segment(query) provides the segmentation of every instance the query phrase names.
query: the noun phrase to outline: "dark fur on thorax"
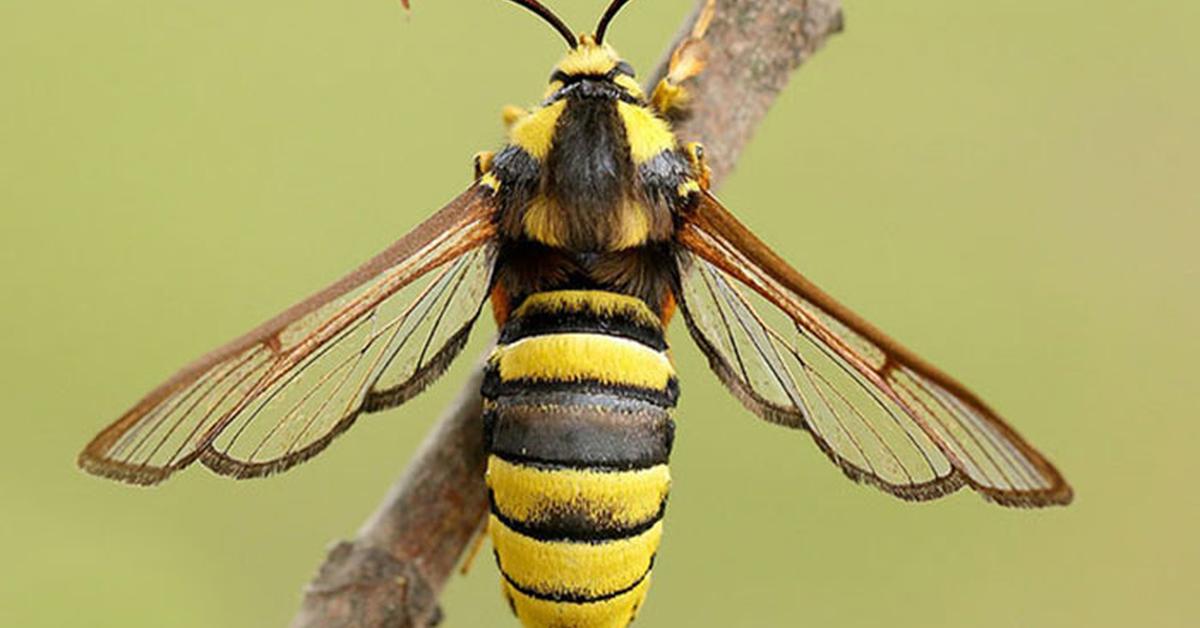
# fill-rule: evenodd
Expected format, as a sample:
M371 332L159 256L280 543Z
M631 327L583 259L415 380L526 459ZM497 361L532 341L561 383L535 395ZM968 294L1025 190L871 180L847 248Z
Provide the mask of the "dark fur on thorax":
M615 99L601 93L589 94L585 91L577 91L568 97L566 106L558 121L552 146L545 160L544 192L564 212L568 213L566 246L575 250L598 249L617 229L617 209L634 198L635 169L630 156L624 126L617 111ZM583 86L596 84L588 81L575 84Z
M572 252L523 239L504 242L499 251L496 267L496 282L506 288L512 308L516 308L531 294L553 290L570 289L597 289L634 296L644 301L656 313L661 314L674 282L673 268L675 252L673 244L663 243L610 252L594 253Z
M500 209L497 213L499 230L502 236L512 239L521 237L524 212L543 188L543 169L536 159L520 147L515 145L508 145L495 155L491 171L501 183L497 196Z

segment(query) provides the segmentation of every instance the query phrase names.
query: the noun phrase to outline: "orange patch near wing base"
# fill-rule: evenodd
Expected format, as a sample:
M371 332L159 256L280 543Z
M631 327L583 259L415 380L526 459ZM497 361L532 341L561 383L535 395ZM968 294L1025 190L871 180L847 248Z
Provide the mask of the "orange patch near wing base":
M507 321L511 313L511 301L507 289L497 280L490 294L493 315L497 326L502 328Z

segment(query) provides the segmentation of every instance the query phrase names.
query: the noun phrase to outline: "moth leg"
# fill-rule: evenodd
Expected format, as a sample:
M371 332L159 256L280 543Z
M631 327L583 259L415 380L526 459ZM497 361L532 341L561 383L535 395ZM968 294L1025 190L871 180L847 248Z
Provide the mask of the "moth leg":
M678 120L688 117L691 95L684 83L700 74L704 70L707 53L707 44L702 40L715 14L715 0L709 0L702 10L689 36L682 40L672 53L666 75L655 87L651 95L651 103L658 112L669 120Z
M467 548L467 552L460 567L460 575L464 576L468 574L472 565L482 546L486 537L487 527L487 519L485 518L483 522L475 532L471 545Z
M529 115L528 110L514 105L508 105L503 108L501 112L501 118L506 129L510 129L515 122Z
M477 181L486 173L491 170L494 155L494 151L480 151L475 154L473 158L474 177Z

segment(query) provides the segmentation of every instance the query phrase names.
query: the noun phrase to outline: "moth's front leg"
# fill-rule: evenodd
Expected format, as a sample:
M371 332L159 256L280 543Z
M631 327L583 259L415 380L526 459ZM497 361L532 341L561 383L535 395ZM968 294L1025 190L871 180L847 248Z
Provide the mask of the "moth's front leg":
M494 151L480 151L474 155L473 161L474 175L475 180L478 180L491 170L494 156ZM529 110L513 105L509 105L504 107L501 111L501 118L506 130L510 129L518 121L529 115Z
M668 120L675 121L686 118L690 112L691 93L684 83L700 74L704 70L707 51L707 44L702 40L715 12L715 1L709 0L695 23L689 36L680 42L672 53L666 75L653 89L650 100L653 107Z
M510 130L515 123L529 115L529 110L513 105L507 105L501 111L501 118L506 130Z
M690 113L691 93L684 83L699 74L705 66L700 52L696 51L703 46L698 41L687 40L673 53L667 75L655 86L651 96L651 104L662 116L671 121L686 119ZM690 42L698 45L688 46Z
M474 179L479 180L483 175L491 170L494 155L494 151L480 151L475 154L473 158L473 165Z

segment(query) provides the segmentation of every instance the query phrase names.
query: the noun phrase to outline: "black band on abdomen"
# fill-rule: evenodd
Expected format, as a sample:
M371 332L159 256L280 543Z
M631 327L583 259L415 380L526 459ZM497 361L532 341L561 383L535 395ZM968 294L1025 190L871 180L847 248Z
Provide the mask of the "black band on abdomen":
M676 405L679 394L678 381L672 376L664 389L660 390L608 383L594 380L558 381L530 380L523 379L502 381L495 369L489 365L486 369L481 391L483 399L494 400L502 397L517 398L530 398L538 395L560 393L587 395L602 395L641 401L664 408L672 408Z
M489 501L492 514L511 530L528 537L543 541L559 541L596 543L633 537L647 531L662 519L665 514L667 499L663 497L658 511L646 519L631 524L627 524L604 518L603 514L580 504L565 504L561 509L545 511L539 518L524 521L509 517L496 506L494 497L489 490Z
M599 602L615 598L625 594L635 589L649 576L653 569L654 555L650 559L650 563L643 575L627 586L621 589L599 595L589 595L584 593L568 591L556 592L551 593L539 591L533 588L522 585L514 580L503 568L502 564L497 556L497 563L502 576L510 586L525 595L541 600L558 603L573 604L587 604Z
M537 311L512 319L502 330L499 342L503 344L509 344L526 337L561 333L596 333L634 340L657 351L664 351L667 347L660 325L653 327L642 322L622 317L603 317L591 312L549 312Z
M644 468L667 462L672 447L674 424L667 409L639 400L605 395L560 393L527 394L517 398L506 398L488 405L484 418L489 430L488 445L490 451L507 459L590 468L629 469Z

